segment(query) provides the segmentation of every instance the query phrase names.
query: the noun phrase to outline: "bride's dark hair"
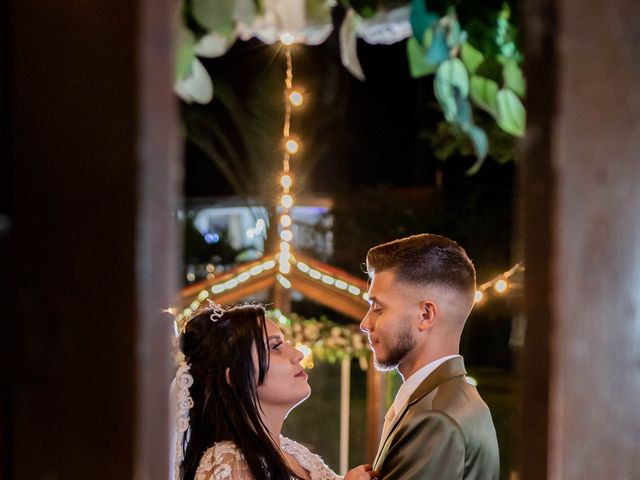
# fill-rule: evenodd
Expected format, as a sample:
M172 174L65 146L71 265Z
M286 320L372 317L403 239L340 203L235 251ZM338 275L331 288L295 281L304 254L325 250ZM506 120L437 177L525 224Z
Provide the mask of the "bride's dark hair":
M260 305L245 305L226 310L223 316L215 322L210 318L215 308L206 307L192 314L180 339L180 346L194 381L189 389L194 405L189 412L189 430L185 433L182 446L184 459L180 467L180 477L185 480L193 480L202 455L216 442L231 440L242 452L253 479L286 480L296 478L271 438L259 412L260 407L256 386L263 383L269 364L265 309ZM257 352L257 373L253 360L252 349L254 345Z

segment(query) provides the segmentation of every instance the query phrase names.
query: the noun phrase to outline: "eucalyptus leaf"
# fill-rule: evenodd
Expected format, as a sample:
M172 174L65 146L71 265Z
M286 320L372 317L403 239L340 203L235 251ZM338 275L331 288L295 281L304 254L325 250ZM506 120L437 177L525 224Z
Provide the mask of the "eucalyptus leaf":
M174 85L174 90L182 99L188 103L195 102L201 104L207 104L213 99L213 83L206 69L198 59L194 56L191 68L190 73L185 77L177 81Z
M198 56L208 58L214 58L224 55L236 40L234 29L229 28L225 33L223 28L220 32L211 32L200 38L195 48L195 52Z
M442 19L440 23L444 25L446 30L446 41L447 45L450 49L457 48L465 41L467 36L466 32L462 30L455 14L456 13L451 13Z
M191 0L193 16L198 23L208 31L215 31L225 26L233 24L234 18L235 0Z
M407 53L410 71L412 78L420 78L434 73L437 69L437 65L429 65L425 62L424 58L426 50L412 35L406 43Z
M468 71L471 74L476 73L475 72L484 59L484 57L482 53L471 45L469 42L464 42L461 47L460 56Z
M524 135L526 120L526 113L523 104L515 93L511 90L503 88L497 93L498 117L496 120L501 129L510 134L520 137Z
M357 54L357 34L356 30L359 17L354 9L349 9L344 19L339 32L340 42L341 60L344 67L353 75L361 81L365 81L365 76Z
M184 78L191 73L192 63L195 57L195 37L192 32L183 26L180 26L177 36L175 71L175 80L177 81Z
M472 75L470 79L470 96L472 101L479 107L489 113L495 118L498 118L498 112L497 95L499 88L497 83L492 80L476 75Z
M410 21L414 37L422 41L426 30L430 28L439 18L436 14L429 12L427 9L425 0L411 0L411 6Z
M462 131L467 135L470 140L477 158L477 160L471 168L466 171L467 175L474 175L481 167L488 153L489 146L488 137L483 129L475 125L465 125L461 127Z
M515 60L511 60L506 63L503 70L503 74L505 82L506 87L510 89L516 93L519 97L524 98L526 89L525 82L522 71Z
M446 41L446 32L441 26L437 26L434 32L432 41L424 57L425 63L432 66L436 66L448 59L450 55L449 48Z
M458 114L458 97L467 97L469 93L469 81L468 74L461 60L454 58L442 62L438 68L434 84L434 91L437 99L444 112L446 119L451 122L456 122L456 118Z

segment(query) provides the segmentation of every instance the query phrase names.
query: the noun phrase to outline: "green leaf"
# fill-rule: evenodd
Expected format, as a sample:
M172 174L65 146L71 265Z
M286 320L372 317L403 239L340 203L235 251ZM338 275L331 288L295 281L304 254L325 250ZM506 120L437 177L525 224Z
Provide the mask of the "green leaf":
M429 65L425 63L424 58L426 51L414 37L411 37L407 42L407 54L409 63L411 78L419 78L433 73L437 70L437 65Z
M474 73L482 77L490 79L494 81L499 84L501 84L503 80L503 66L494 59L496 58L488 57L479 65Z
M454 58L442 62L438 68L434 84L434 89L435 95L444 112L446 120L454 123L458 113L457 98L462 97L467 97L469 93L469 81L468 74L461 60Z
M436 66L448 59L450 55L449 48L446 41L446 33L443 27L437 26L435 30L431 44L426 52L424 59L425 63L432 66Z
M200 25L209 31L213 31L233 23L233 19L235 3L234 0L192 0L192 6L193 16Z
M489 79L476 75L472 75L470 81L470 96L473 102L479 107L489 113L496 119L498 116L498 112L497 95L499 88L497 83Z
M475 72L484 59L484 57L482 53L471 45L469 42L462 43L460 56L467 69L470 74L475 73Z
M515 92L519 97L524 98L526 89L525 82L522 71L516 62L511 60L506 63L503 70L503 74L506 86L507 87Z
M414 37L421 40L424 38L425 31L431 27L438 19L437 15L428 11L427 9L425 0L411 0L411 4L410 21Z
M501 129L510 134L520 137L524 135L526 120L526 113L523 105L517 95L512 91L508 89L501 89L497 94L498 112L498 116L496 120Z
M446 31L446 43L450 49L456 48L466 41L467 35L465 31L461 29L460 25L457 19L455 12L452 12L442 19L439 26L444 24Z
M195 37L192 32L185 27L181 25L178 32L177 39L175 69L175 81L180 80L186 77L191 71L192 64L195 57Z
M483 129L475 125L466 125L461 127L462 131L467 135L470 140L477 158L477 160L474 164L466 173L468 175L473 175L478 172L484 161L488 153L489 146L488 137Z

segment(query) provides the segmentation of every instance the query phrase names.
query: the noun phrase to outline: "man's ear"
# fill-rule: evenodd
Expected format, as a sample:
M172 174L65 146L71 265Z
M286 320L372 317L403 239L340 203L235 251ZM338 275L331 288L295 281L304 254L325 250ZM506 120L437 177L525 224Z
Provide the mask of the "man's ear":
M437 305L431 301L422 301L420 305L421 308L420 319L418 326L419 331L424 331L429 329L433 327L438 311Z

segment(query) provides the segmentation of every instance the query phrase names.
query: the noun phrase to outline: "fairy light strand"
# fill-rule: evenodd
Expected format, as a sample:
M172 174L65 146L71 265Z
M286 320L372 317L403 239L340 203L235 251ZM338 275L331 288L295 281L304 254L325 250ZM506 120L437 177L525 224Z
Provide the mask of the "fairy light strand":
M281 40L284 46L286 64L285 87L284 91L285 111L283 127L283 143L284 147L282 169L280 180L281 192L278 225L278 234L281 240L278 255L278 263L280 274L285 275L290 273L291 263L291 243L293 239L293 233L291 229L292 221L290 212L294 204L294 199L291 193L293 181L290 162L293 155L297 154L300 148L299 141L291 137L291 123L292 107L301 105L303 101L302 95L294 89L293 65L290 45L293 43L292 38L283 36ZM290 288L290 282L283 276L284 281L278 280L284 288Z

